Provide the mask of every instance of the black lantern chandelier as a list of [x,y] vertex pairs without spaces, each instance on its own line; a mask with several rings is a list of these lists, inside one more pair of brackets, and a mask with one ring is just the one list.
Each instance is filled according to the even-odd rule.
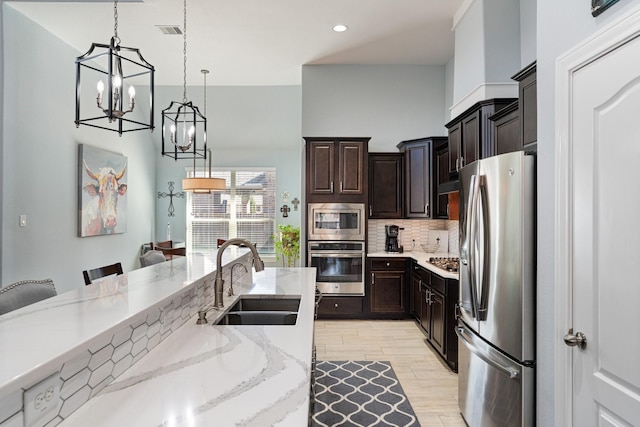
[[[83,55],[76,58],[76,103],[75,122],[76,126],[85,125],[117,132],[121,135],[126,132],[149,129],[153,132],[154,126],[154,67],[143,58],[138,49],[120,46],[120,40],[118,36],[118,23],[117,0],[114,0],[114,34],[108,45],[93,43],[88,51]],[[135,120],[131,117],[136,105],[136,90],[133,85],[134,81],[138,87],[138,95],[143,94],[148,90],[149,102],[149,116],[146,122],[143,118]],[[97,83],[97,94],[95,98],[90,92],[82,93],[80,84],[83,80],[91,82],[92,85]],[[88,107],[81,108],[85,103],[92,106]],[[142,118],[142,113],[136,115]]]
[[176,159],[192,159],[201,158],[206,159],[207,151],[206,142],[206,135],[207,119],[192,102],[187,100],[186,68],[187,58],[187,2],[184,0],[184,10],[183,35],[184,39],[183,50],[183,102],[173,101],[162,113],[162,155]]

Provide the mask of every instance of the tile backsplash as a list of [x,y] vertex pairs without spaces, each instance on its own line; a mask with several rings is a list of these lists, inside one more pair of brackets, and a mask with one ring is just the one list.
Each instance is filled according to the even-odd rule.
[[[427,245],[430,230],[448,230],[449,252],[457,256],[459,253],[459,221],[455,220],[431,220],[409,219],[400,219],[378,220],[372,219],[368,221],[368,252],[372,253],[384,251],[385,237],[385,225],[395,224],[404,229],[399,231],[399,244],[404,247],[404,251],[418,250],[422,250],[422,245]],[[413,241],[415,239],[415,249]]]

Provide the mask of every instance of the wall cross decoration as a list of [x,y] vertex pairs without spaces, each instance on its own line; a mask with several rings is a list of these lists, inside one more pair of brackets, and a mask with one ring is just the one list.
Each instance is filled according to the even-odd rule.
[[173,180],[168,182],[169,188],[169,193],[163,192],[158,192],[157,195],[158,198],[163,198],[168,197],[170,198],[170,202],[168,210],[168,217],[174,217],[175,210],[173,204],[173,197],[180,198],[185,197],[185,192],[180,192],[174,193],[174,184]]

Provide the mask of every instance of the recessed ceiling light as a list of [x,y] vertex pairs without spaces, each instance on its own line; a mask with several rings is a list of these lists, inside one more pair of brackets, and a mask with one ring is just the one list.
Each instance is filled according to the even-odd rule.
[[336,32],[343,32],[347,30],[348,28],[348,27],[342,24],[338,24],[333,27],[333,30]]

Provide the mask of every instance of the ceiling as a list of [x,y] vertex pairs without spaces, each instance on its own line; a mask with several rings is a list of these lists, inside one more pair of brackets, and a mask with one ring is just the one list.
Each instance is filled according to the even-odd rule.
[[[453,17],[465,0],[187,0],[187,84],[196,85],[202,82],[201,69],[205,68],[211,71],[207,78],[208,85],[299,85],[301,81],[301,65],[309,64],[446,64],[453,56],[454,44]],[[157,26],[176,26],[183,29],[183,0],[119,0],[118,5],[118,34],[122,46],[139,48],[145,59],[156,68],[156,85],[183,85],[183,35],[164,35]],[[108,44],[114,29],[113,2],[101,0],[87,1],[39,1],[23,0],[5,2],[73,47],[81,54],[88,50],[92,42]],[[341,34],[331,29],[337,24],[347,25],[349,29]]]

